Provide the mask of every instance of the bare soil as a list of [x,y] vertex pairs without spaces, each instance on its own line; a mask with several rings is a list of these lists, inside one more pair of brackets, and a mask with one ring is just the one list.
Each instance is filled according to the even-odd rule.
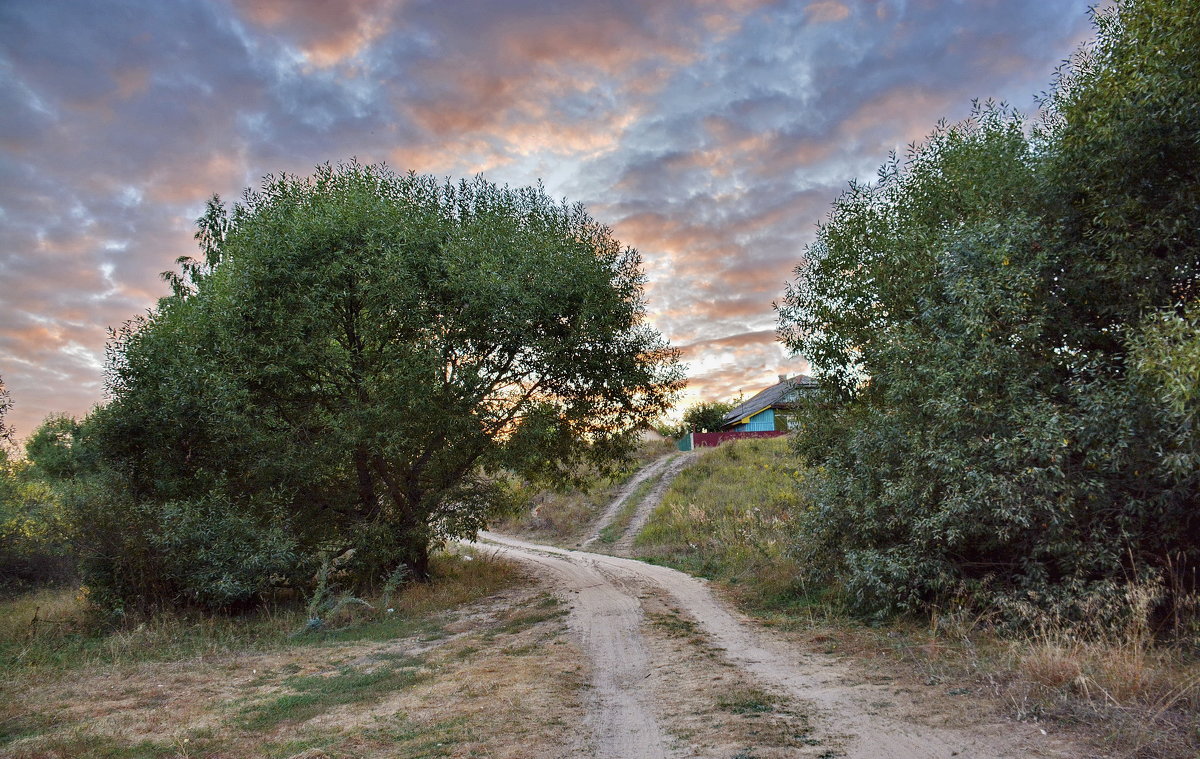
[[[587,723],[592,756],[630,759],[669,757],[726,757],[741,742],[740,756],[846,757],[850,759],[924,759],[959,756],[977,759],[1015,759],[1019,757],[1089,757],[1097,754],[1063,736],[1045,734],[1042,727],[995,718],[990,709],[953,708],[940,720],[943,703],[925,704],[923,692],[891,682],[873,682],[845,661],[801,647],[731,610],[703,581],[675,570],[623,558],[535,544],[486,532],[482,538],[501,555],[527,564],[547,580],[571,604],[570,629],[589,662],[592,678]],[[736,732],[726,721],[710,719],[724,695],[732,713],[773,714],[762,737]],[[687,632],[681,641],[665,641],[657,628]],[[738,692],[767,695],[737,698]]]

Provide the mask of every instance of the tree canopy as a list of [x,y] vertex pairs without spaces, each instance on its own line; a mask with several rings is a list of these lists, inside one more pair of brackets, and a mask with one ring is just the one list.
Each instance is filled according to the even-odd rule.
[[13,429],[6,421],[6,417],[12,406],[11,396],[5,386],[2,378],[0,378],[0,450],[2,450],[3,444],[11,442],[13,434]]
[[198,226],[202,258],[180,260],[180,272],[166,275],[175,291],[148,316],[119,329],[110,347],[109,404],[90,421],[105,472],[105,491],[143,522],[144,556],[162,587],[127,586],[130,568],[106,565],[109,534],[92,547],[96,573],[109,579],[116,595],[219,604],[252,598],[266,583],[302,577],[319,555],[342,557],[342,570],[367,583],[402,565],[423,577],[431,548],[451,538],[472,536],[507,502],[509,474],[553,482],[568,481],[583,461],[609,462],[628,450],[634,430],[666,409],[682,381],[676,353],[644,320],[640,258],[577,205],[553,202],[540,187],[512,189],[478,179],[458,184],[351,163],[319,167],[313,177],[271,176],[228,212],[215,197]]
[[724,416],[734,408],[734,404],[720,401],[701,401],[690,406],[684,413],[683,422],[688,430],[698,432],[702,431],[715,432],[721,428]]
[[1129,581],[1157,588],[1161,612],[1193,584],[1200,543],[1200,441],[1194,429],[1195,391],[1183,389],[1197,373],[1195,297],[1200,280],[1200,103],[1200,8],[1193,2],[1126,0],[1096,14],[1098,36],[1062,68],[1035,124],[995,103],[981,105],[967,122],[940,126],[929,138],[884,165],[875,184],[854,184],[834,205],[779,308],[781,337],[818,367],[824,392],[809,402],[797,446],[820,469],[810,480],[818,507],[802,520],[800,547],[816,566],[844,578],[859,608],[876,612],[974,598],[1075,616],[1119,597]]

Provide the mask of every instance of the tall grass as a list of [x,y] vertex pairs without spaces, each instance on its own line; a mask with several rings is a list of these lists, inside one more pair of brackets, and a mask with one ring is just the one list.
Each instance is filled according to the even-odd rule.
[[84,597],[78,590],[45,590],[0,602],[0,669],[12,675],[53,676],[81,667],[194,658],[234,652],[362,639],[385,639],[432,631],[433,616],[462,604],[494,594],[523,577],[515,566],[467,551],[462,555],[445,553],[434,556],[431,582],[409,584],[383,604],[384,598],[367,598],[372,606],[345,610],[339,617],[326,620],[322,630],[304,633],[308,616],[303,599],[294,598],[264,605],[256,611],[235,615],[176,612],[129,620],[116,626],[98,624],[92,615]]
[[796,486],[798,479],[804,476],[804,469],[783,438],[733,441],[701,453],[698,461],[678,475],[634,543],[636,555],[740,586],[749,602],[764,608],[785,608],[810,603],[801,568],[791,557],[789,549],[795,536],[791,527],[794,514],[804,506]]
[[614,474],[603,476],[593,474],[586,489],[565,492],[543,491],[534,496],[528,509],[493,526],[501,532],[525,535],[545,541],[575,546],[586,537],[588,531],[624,484],[640,469],[656,458],[676,450],[672,441],[657,441],[642,444],[637,448],[629,462]]

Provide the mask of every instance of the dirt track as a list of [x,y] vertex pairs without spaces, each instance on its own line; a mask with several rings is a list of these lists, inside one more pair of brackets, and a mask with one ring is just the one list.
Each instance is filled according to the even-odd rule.
[[595,756],[607,759],[718,756],[670,732],[665,726],[681,707],[674,700],[690,688],[713,688],[710,663],[704,673],[655,689],[648,684],[651,674],[669,669],[672,662],[657,661],[650,655],[643,627],[643,602],[654,595],[670,597],[672,603],[696,621],[697,628],[722,660],[748,679],[805,704],[814,724],[815,748],[799,746],[782,755],[802,757],[848,757],[852,759],[927,759],[956,756],[977,759],[1032,757],[1083,757],[1086,752],[1046,736],[1033,726],[1006,721],[947,728],[907,721],[898,715],[908,703],[892,709],[898,693],[887,686],[854,684],[846,666],[830,657],[801,651],[728,608],[703,581],[678,571],[624,558],[534,544],[498,534],[484,533],[480,538],[501,554],[533,567],[572,603],[569,623],[591,664],[593,691],[590,708],[590,743]]

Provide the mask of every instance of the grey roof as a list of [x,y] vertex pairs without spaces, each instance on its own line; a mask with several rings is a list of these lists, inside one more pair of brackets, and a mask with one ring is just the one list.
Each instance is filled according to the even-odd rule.
[[727,426],[767,408],[790,404],[795,401],[794,391],[803,388],[816,387],[816,380],[806,375],[795,375],[763,390],[730,411],[722,418],[722,426]]

